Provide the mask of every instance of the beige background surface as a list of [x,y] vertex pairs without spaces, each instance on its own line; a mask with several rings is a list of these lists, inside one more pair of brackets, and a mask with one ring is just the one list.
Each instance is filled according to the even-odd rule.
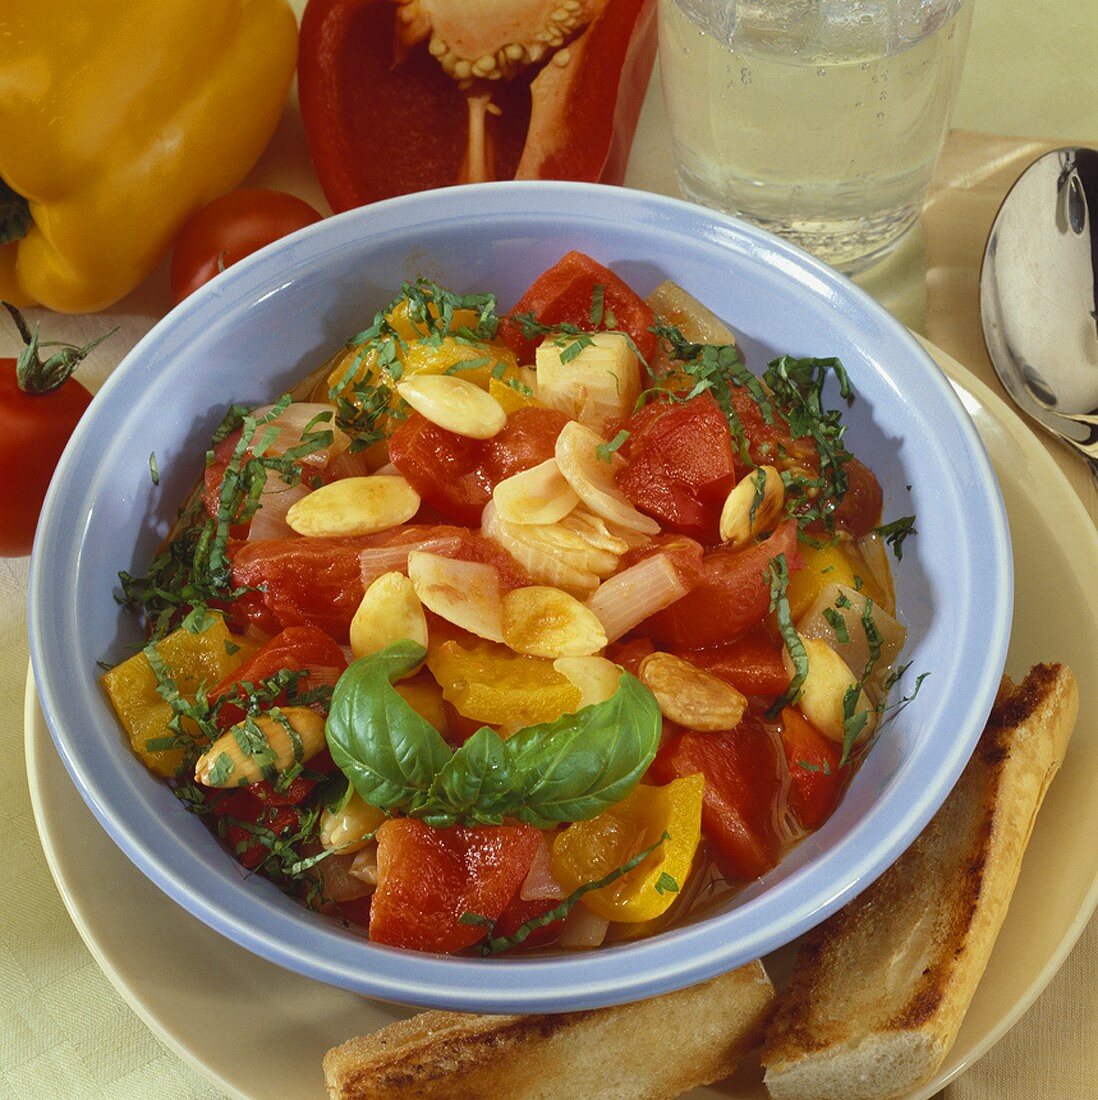
[[[0,816],[0,850],[7,856],[7,888],[0,897],[0,1097],[213,1098],[220,1094],[160,1044],[109,986],[75,933],[45,867],[30,811],[22,758],[22,686],[27,660],[25,625],[26,559],[0,560],[0,793],[6,812]],[[956,124],[967,129],[1098,144],[1098,11],[1091,0],[1053,0],[1024,6],[1009,0],[980,0],[976,7],[968,65],[955,116]],[[924,233],[913,233],[896,257],[860,280],[898,314],[986,379],[971,296],[984,234],[994,212],[996,194],[1022,166],[1026,150],[1013,143],[997,146],[963,134],[950,145]],[[1019,1024],[997,1047],[943,1094],[950,1100],[1089,1100],[1098,1097],[1098,925],[1094,922],[1051,986]],[[91,358],[82,375],[93,390],[141,334],[168,306],[164,268],[105,318],[49,318],[51,331],[67,339],[84,339],[117,322],[121,330]],[[319,204],[319,189],[307,171],[299,119],[291,108],[251,182],[286,187]],[[627,182],[653,190],[675,192],[658,88],[652,87]],[[15,350],[10,331],[0,331],[0,355]],[[1089,505],[1095,505],[1089,481],[1076,477]]]

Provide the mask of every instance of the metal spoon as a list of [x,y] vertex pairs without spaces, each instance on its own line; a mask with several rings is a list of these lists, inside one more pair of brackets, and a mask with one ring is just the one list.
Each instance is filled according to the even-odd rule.
[[1042,427],[1082,453],[1098,480],[1098,193],[1098,151],[1085,148],[1062,148],[1043,155],[1023,172],[1005,198],[990,231],[980,277],[980,307],[985,344],[994,369],[1014,402]]

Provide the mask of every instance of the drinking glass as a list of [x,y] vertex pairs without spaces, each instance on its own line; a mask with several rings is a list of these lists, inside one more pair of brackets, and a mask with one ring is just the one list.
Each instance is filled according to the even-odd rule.
[[971,0],[659,0],[659,46],[664,96],[681,190],[691,200],[732,213],[791,240],[850,274],[865,268],[889,251],[916,221],[947,131],[951,106],[959,82],[971,18]]

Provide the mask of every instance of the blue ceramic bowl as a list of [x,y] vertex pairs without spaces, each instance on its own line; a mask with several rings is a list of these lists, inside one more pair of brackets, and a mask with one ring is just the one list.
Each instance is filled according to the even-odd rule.
[[[238,264],[171,313],[133,350],[99,393],[61,460],[38,531],[30,590],[30,648],[42,705],[56,745],[81,794],[118,845],[159,886],[194,915],[253,952],[307,976],[386,1000],[458,1010],[518,1012],[584,1009],[663,993],[716,975],[785,944],[851,899],[895,859],[930,818],[956,780],[987,718],[1005,658],[1012,602],[1011,560],[1001,495],[978,437],[947,381],[903,327],[850,282],[789,244],[710,211],[650,194],[586,185],[548,182],[480,185],[412,195],[346,213],[303,230]],[[859,395],[847,417],[850,448],[875,469],[884,486],[887,519],[916,512],[918,530],[895,569],[899,604],[910,632],[905,658],[930,675],[919,697],[887,726],[833,817],[769,874],[707,916],[645,940],[588,953],[524,959],[449,958],[378,946],[301,907],[261,877],[247,877],[207,832],[133,757],[98,684],[98,659],[122,656],[140,638],[136,622],[116,604],[118,570],[140,573],[164,537],[180,501],[200,475],[203,451],[228,402],[267,403],[319,364],[350,334],[362,329],[402,281],[424,274],[458,291],[492,289],[507,308],[537,274],[575,247],[611,266],[642,294],[669,276],[702,300],[742,335],[746,357],[757,369],[777,353],[842,357]],[[149,453],[156,453],[162,484],[150,484]]]

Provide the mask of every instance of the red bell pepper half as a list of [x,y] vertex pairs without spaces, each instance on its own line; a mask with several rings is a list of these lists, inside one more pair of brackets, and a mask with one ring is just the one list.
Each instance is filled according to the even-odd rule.
[[560,2],[440,0],[309,0],[301,25],[298,73],[300,103],[312,160],[331,207],[337,211],[413,191],[484,179],[545,178],[621,182],[655,54],[655,0],[590,0],[563,23],[552,18]]

